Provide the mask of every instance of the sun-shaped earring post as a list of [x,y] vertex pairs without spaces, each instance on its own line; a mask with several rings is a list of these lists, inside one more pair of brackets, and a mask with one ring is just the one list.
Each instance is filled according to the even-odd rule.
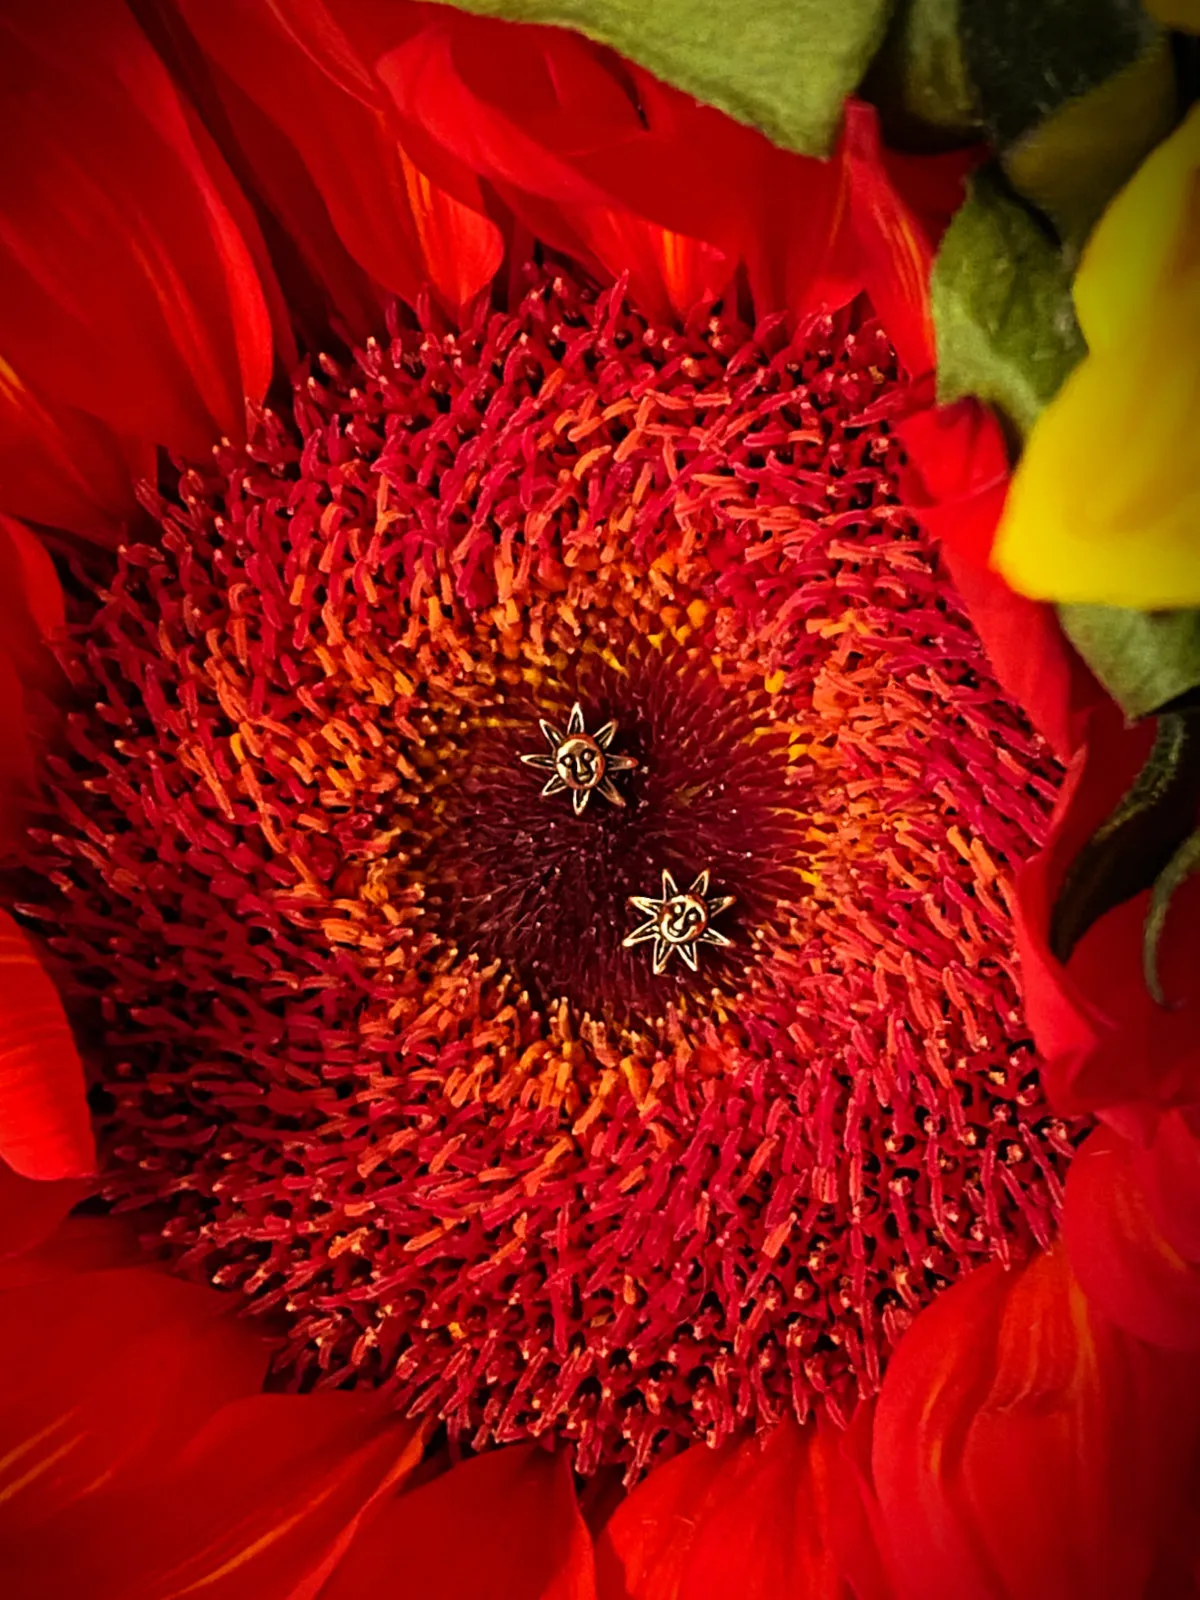
[[613,806],[625,806],[625,800],[612,782],[612,774],[635,768],[638,764],[634,758],[612,753],[610,747],[617,730],[617,722],[609,720],[593,734],[587,734],[581,705],[577,701],[571,708],[565,733],[547,720],[539,719],[539,725],[550,748],[550,753],[524,754],[519,758],[524,764],[550,771],[550,776],[541,790],[543,797],[570,791],[575,815],[582,815],[593,792],[597,792]]
[[699,946],[705,943],[728,948],[733,942],[711,926],[712,918],[733,904],[736,897],[731,895],[708,898],[710,870],[703,870],[686,891],[680,891],[670,871],[662,871],[662,898],[631,896],[629,902],[634,908],[646,914],[648,920],[624,938],[623,947],[627,948],[653,941],[653,971],[658,976],[664,972],[673,953],[677,953],[693,972],[698,970]]

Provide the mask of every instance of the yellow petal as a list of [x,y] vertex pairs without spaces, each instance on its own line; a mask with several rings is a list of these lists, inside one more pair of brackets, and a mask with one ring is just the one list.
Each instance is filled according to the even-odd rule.
[[1077,311],[1091,350],[1036,422],[1019,465],[995,545],[994,563],[1016,589],[1037,598],[1118,605],[1147,610],[1200,605],[1200,474],[1196,467],[1200,432],[1200,111],[1199,107],[1147,161],[1109,208],[1090,242],[1075,285]]
[[996,543],[995,563],[1015,589],[1038,598],[1120,605],[1149,610],[1200,605],[1200,481],[1195,449],[1200,436],[1200,294],[1194,284],[1189,292],[1162,299],[1147,312],[1118,347],[1089,355],[1070,377],[1035,426],[1015,477]]
[[1107,209],[1090,238],[1075,281],[1074,294],[1079,323],[1091,350],[1113,345],[1130,335],[1131,326],[1164,281],[1196,271],[1195,257],[1200,248],[1200,209],[1197,204],[1197,172],[1200,168],[1200,109],[1197,105],[1174,133],[1154,150]]

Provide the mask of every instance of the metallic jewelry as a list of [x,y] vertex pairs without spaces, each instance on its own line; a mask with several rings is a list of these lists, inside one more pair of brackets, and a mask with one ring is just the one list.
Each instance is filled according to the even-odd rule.
[[571,708],[566,732],[562,732],[548,721],[539,719],[539,725],[550,747],[550,754],[523,754],[519,759],[526,765],[549,770],[551,775],[540,792],[544,797],[569,790],[576,816],[582,814],[593,792],[599,792],[611,805],[624,806],[625,800],[610,780],[612,773],[635,768],[638,764],[634,758],[610,753],[609,747],[617,731],[616,721],[608,721],[591,736],[586,732],[581,705],[577,701]]
[[631,896],[629,904],[647,915],[648,920],[624,938],[622,947],[629,948],[645,942],[654,941],[653,970],[656,975],[664,972],[672,954],[677,952],[693,973],[698,970],[699,945],[706,943],[728,948],[733,941],[711,927],[711,920],[734,902],[736,896],[728,895],[708,899],[710,872],[707,868],[699,874],[688,890],[680,892],[669,870],[662,871],[662,898]]

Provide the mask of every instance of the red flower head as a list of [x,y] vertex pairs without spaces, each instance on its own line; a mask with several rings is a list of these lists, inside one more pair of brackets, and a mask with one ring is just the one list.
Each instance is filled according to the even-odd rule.
[[[141,8],[153,46],[117,0],[81,0],[68,48],[52,49],[54,6],[7,17],[33,155],[0,167],[6,245],[0,341],[25,433],[6,507],[49,528],[66,592],[65,627],[43,605],[30,649],[55,640],[63,721],[37,729],[11,775],[12,815],[42,785],[11,879],[9,939],[28,1008],[10,1007],[0,1151],[27,1177],[77,1176],[91,1156],[64,1011],[29,942],[39,940],[87,1062],[103,1203],[136,1216],[177,1274],[223,1287],[271,1333],[270,1386],[365,1392],[262,1396],[260,1341],[209,1325],[209,1297],[153,1269],[30,1257],[17,1352],[54,1389],[78,1345],[80,1296],[102,1311],[112,1349],[75,1393],[86,1441],[13,1537],[26,1593],[50,1537],[63,1590],[101,1570],[88,1594],[362,1594],[475,1499],[479,1540],[411,1580],[423,1592],[482,1592],[587,1598],[709,1594],[741,1526],[755,1530],[746,1593],[1050,1595],[1082,1583],[1131,1598],[1156,1567],[1191,1443],[1188,1357],[1164,1363],[1085,1299],[1053,1242],[1072,1150],[1088,1127],[1047,1102],[1022,1000],[1011,919],[1014,875],[1041,848],[1086,689],[1052,621],[982,574],[976,531],[948,561],[935,534],[948,505],[993,515],[1004,472],[991,424],[930,421],[928,264],[968,160],[890,156],[868,106],[851,102],[829,163],[793,155],[577,37],[410,4],[162,4]],[[147,1387],[122,1350],[148,1319],[151,1356],[205,1342],[200,1379]],[[1092,1514],[1115,1515],[1130,1480],[1145,1499],[1109,1562],[1086,1542]],[[64,148],[78,151],[77,211],[32,203],[29,185],[60,183]],[[34,1383],[4,1425],[35,1437],[46,1392]],[[591,1545],[615,1485],[656,1468]],[[419,1457],[436,1446],[478,1456],[441,1478]],[[26,1245],[75,1195],[22,1212]],[[151,1525],[147,1548],[118,1556],[120,1528]],[[160,458],[132,513],[125,474]],[[66,263],[92,234],[104,241],[85,276]],[[106,1486],[96,1432],[120,1434]],[[1029,624],[1037,672],[1009,647]],[[1121,1453],[1135,1421],[1146,1453]]]
[[[936,556],[895,500],[887,422],[906,395],[878,325],[843,313],[789,340],[708,312],[678,332],[575,286],[565,272],[532,275],[520,305],[459,335],[403,334],[297,390],[297,432],[269,417],[249,448],[186,476],[158,546],[130,545],[82,616],[68,668],[83,703],[51,768],[56,825],[34,833],[37,919],[100,1020],[109,1197],[170,1202],[165,1234],[193,1267],[291,1313],[293,1371],[369,1374],[480,1443],[565,1428],[586,1471],[615,1455],[641,1465],[658,1445],[825,1402],[842,1414],[876,1385],[886,1349],[932,1290],[974,1263],[1049,1241],[1069,1139],[1039,1096],[1007,951],[1006,873],[1038,843],[1054,781],[1048,759],[999,694]],[[520,761],[576,703],[638,767],[581,814]],[[662,970],[627,939],[665,870],[731,898],[716,945]]]

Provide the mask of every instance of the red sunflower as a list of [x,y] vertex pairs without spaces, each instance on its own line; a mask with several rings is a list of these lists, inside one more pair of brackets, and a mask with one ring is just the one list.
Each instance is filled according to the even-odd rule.
[[1164,1070],[1139,1118],[1088,1040],[1065,1067],[1046,1020],[1068,982],[1047,952],[1022,990],[1014,912],[1033,951],[1067,817],[1058,758],[1096,761],[1097,695],[1045,609],[1014,598],[985,566],[1007,474],[999,430],[983,411],[933,412],[928,265],[971,158],[891,155],[868,106],[850,101],[831,161],[795,156],[577,36],[414,4],[222,3],[40,0],[0,18],[11,156],[0,158],[6,672],[4,1054],[0,1061],[4,1242],[0,1535],[14,1596],[356,1596],[375,1592],[623,1600],[735,1595],[1117,1597],[1196,1594],[1185,1513],[1197,1471],[1193,1129],[1186,1071]]

